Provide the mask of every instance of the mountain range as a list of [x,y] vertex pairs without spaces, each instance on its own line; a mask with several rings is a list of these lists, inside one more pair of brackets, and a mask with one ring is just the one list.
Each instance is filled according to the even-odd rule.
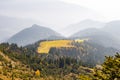
[[[59,33],[58,33],[55,31],[49,28],[40,26],[38,25],[33,25],[32,27],[24,29],[13,36],[7,41],[10,43],[16,43],[20,46],[23,46],[34,43],[37,41],[42,40],[46,40],[44,39],[48,40],[61,39],[79,39],[84,38],[89,39],[89,41],[93,43],[93,42],[104,46],[105,47],[113,47],[119,49],[120,45],[119,40],[120,42],[119,33],[119,26],[118,28],[119,24],[120,26],[119,21],[115,21],[107,23],[98,22],[98,21],[89,20],[85,20],[83,21],[78,24],[71,26],[71,28],[68,28],[64,30],[64,31],[68,31],[66,30],[69,29],[70,32],[68,33],[72,34],[70,37],[66,38]],[[86,28],[88,29],[80,30],[83,28],[87,27]],[[93,27],[98,27],[96,28],[91,28]],[[74,35],[73,33],[72,35],[73,32],[71,31],[74,31]]]
[[71,23],[75,23],[82,20],[87,19],[98,19],[102,17],[103,18],[102,16],[98,14],[94,11],[88,8],[74,4],[68,3],[62,0],[34,0],[36,1],[30,0],[32,1],[25,1],[23,4],[22,1],[1,1],[0,6],[0,34],[4,34],[0,36],[0,42],[3,42],[13,35],[22,30],[25,28],[27,28],[34,24],[39,24],[39,25],[48,27],[53,29],[58,32],[64,31],[60,29],[64,27],[65,27]]
[[60,34],[54,31],[53,30],[46,27],[43,27],[35,24],[33,25],[31,26],[33,27],[27,28],[25,29],[12,36],[8,41],[10,43],[16,43],[20,46],[24,46],[30,44],[31,44],[39,40],[49,39],[50,37],[50,40],[52,36],[53,39],[59,39],[63,38]]
[[92,28],[88,28],[90,29],[86,29],[82,31],[80,31],[71,36],[71,38],[76,39],[80,39],[78,38],[83,39],[88,39],[88,41],[92,43],[96,43],[100,45],[103,45],[105,47],[113,47],[119,49],[120,45],[119,40],[120,42],[120,39],[116,37],[111,34],[100,29]]
[[[89,28],[83,30],[79,30],[79,31],[75,33],[71,36],[70,37],[75,39],[76,38],[87,38],[90,40],[88,41],[94,42],[98,44],[102,45],[106,47],[114,47],[118,49],[119,49],[120,45],[119,40],[120,42],[119,34],[120,36],[119,29],[120,31],[119,25],[120,27],[120,21],[110,21],[112,22],[104,23],[100,23],[100,25],[92,26],[91,25],[89,26],[88,24]],[[76,26],[72,27],[77,29],[75,30],[77,30],[84,26],[84,25],[77,27]],[[92,23],[96,21],[89,20],[90,23],[96,25],[94,24],[99,24],[96,22],[97,23]],[[85,27],[87,24],[86,22]],[[91,27],[96,27],[94,28]],[[71,32],[73,31],[72,29]]]
[[100,28],[104,26],[105,24],[105,23],[93,20],[87,19],[85,20],[84,20],[80,22],[73,24],[69,25],[65,28],[64,29],[63,34],[67,35],[65,36],[70,36],[74,34],[75,34],[75,33],[88,28]]

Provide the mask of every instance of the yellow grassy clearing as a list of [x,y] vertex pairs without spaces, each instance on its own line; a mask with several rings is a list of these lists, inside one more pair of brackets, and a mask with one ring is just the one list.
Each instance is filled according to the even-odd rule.
[[83,43],[84,41],[88,41],[90,39],[76,39],[75,42]]
[[37,51],[39,52],[37,53],[49,53],[50,48],[53,47],[59,48],[62,47],[74,47],[74,46],[70,44],[74,41],[70,40],[55,40],[53,41],[47,41],[41,42],[39,46]]
[[76,39],[75,42],[79,42],[80,43],[84,42],[84,40]]

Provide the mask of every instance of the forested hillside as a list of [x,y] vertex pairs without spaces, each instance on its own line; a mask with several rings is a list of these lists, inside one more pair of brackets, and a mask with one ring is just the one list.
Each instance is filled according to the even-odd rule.
[[[50,52],[49,54],[41,54],[36,51],[37,50],[36,45],[38,48],[39,44],[26,46],[27,47],[19,47],[15,44],[11,44],[5,43],[0,44],[0,76],[1,74],[0,79],[2,80],[6,79],[7,80],[39,80],[37,79],[44,80],[65,80],[74,80],[78,79],[83,80],[92,80],[95,78],[98,80],[102,78],[98,77],[102,75],[97,73],[100,71],[94,71],[94,67],[99,64],[100,65],[99,60],[100,58],[104,60],[104,55],[107,55],[103,52],[99,53],[99,48],[102,49],[101,47],[95,44],[94,45],[86,42],[82,43],[81,43],[78,45],[74,43],[73,44],[75,45],[83,48],[83,52],[80,53],[82,54],[78,54],[76,53],[73,55],[68,56],[67,52],[65,55],[65,52],[63,57],[62,52],[60,53],[58,49],[56,49],[54,50],[58,53],[54,53]],[[93,54],[89,53],[85,53],[84,50],[95,50],[93,49],[89,49],[90,47],[91,46],[96,47],[97,52]],[[103,51],[105,51],[111,54],[110,51],[116,50],[111,48],[107,48]],[[61,51],[69,51],[69,49],[62,48]],[[75,57],[73,56],[77,56],[80,55],[81,55],[79,60]],[[118,64],[113,64],[119,67],[119,59],[117,60]],[[114,76],[117,77],[118,77],[118,75]],[[112,56],[110,59],[112,60]],[[119,70],[119,68],[116,69]],[[88,45],[89,47],[87,47]],[[97,53],[98,51],[98,55]],[[107,59],[109,59],[108,57]],[[98,58],[98,62],[97,60]],[[104,64],[106,64],[105,62]],[[103,55],[100,55],[101,54]]]
[[[42,54],[40,53],[45,53],[49,54],[47,56],[48,58],[48,56],[53,59],[58,59],[60,57],[69,57],[74,58],[78,60],[83,61],[86,65],[95,66],[97,64],[101,64],[104,60],[104,56],[109,55],[113,55],[119,50],[112,48],[107,48],[98,44],[94,43],[91,43],[86,40],[88,39],[78,39],[74,40],[57,40],[47,41],[49,40],[45,41],[41,41],[31,46],[32,48],[36,45],[35,51],[36,49],[37,53]],[[29,49],[31,49],[30,47]]]

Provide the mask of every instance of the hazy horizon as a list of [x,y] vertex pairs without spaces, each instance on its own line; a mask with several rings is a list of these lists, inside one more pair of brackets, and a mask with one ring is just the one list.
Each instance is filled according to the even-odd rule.
[[[90,0],[83,0],[85,1],[79,0],[38,0],[40,1],[34,0],[14,0],[8,1],[10,0],[0,0],[1,1],[0,6],[0,16],[2,16],[1,20],[0,20],[1,22],[0,29],[1,27],[0,34],[3,34],[4,32],[4,35],[0,37],[0,40],[3,40],[10,37],[16,33],[20,31],[25,28],[30,27],[34,24],[37,24],[43,26],[48,27],[58,32],[64,34],[62,35],[67,35],[64,30],[65,28],[71,25],[80,23],[82,21],[87,19],[95,21],[99,21],[105,23],[114,20],[120,20],[120,16],[118,15],[119,11],[119,7],[118,4],[114,4],[118,2],[118,0],[114,1],[113,0],[109,1],[111,3],[108,3],[108,0],[104,1],[102,0],[97,2],[94,0],[88,1]],[[89,27],[80,27],[82,31],[82,29],[85,29]],[[3,24],[6,20],[8,24]],[[115,8],[116,9],[118,10],[118,13],[114,13],[116,12]],[[110,7],[110,5],[113,5],[113,8]],[[103,5],[102,7],[99,5]],[[108,5],[108,6],[105,5],[109,4]],[[12,19],[12,21],[9,20]],[[117,7],[118,5],[118,8],[115,7]],[[90,26],[89,28],[91,28]],[[94,4],[95,3],[97,4]],[[110,12],[111,11],[113,12]]]

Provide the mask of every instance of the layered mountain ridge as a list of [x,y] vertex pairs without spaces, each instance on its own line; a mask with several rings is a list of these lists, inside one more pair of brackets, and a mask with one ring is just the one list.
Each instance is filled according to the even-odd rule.
[[25,29],[12,36],[8,41],[10,43],[16,43],[20,46],[24,46],[30,44],[31,44],[39,40],[42,40],[47,39],[51,37],[54,37],[54,40],[56,36],[58,39],[63,37],[58,33],[54,31],[53,30],[46,27],[43,27],[35,24],[33,25],[31,26],[33,27],[27,28]]
[[[118,28],[114,28],[115,26],[119,26],[119,21],[115,21],[107,23],[102,23],[97,21],[89,20],[85,20],[80,23],[82,24],[77,25],[77,24],[72,27],[73,28],[77,30],[76,33],[72,34],[71,36],[67,38],[63,36],[55,31],[49,28],[40,26],[35,24],[33,25],[31,26],[33,27],[27,28],[19,32],[13,36],[7,41],[10,43],[16,43],[20,46],[25,46],[29,44],[32,44],[40,40],[48,40],[65,39],[82,39],[87,38],[92,43],[96,43],[101,45],[105,47],[111,47],[119,49],[120,45],[119,41],[120,41],[119,37],[117,33],[119,30]],[[86,27],[87,24],[87,29],[81,30],[79,29]],[[71,34],[73,30],[74,32],[76,31],[72,29],[71,33],[69,34]],[[68,28],[63,31],[68,31],[66,30],[70,28]],[[98,27],[96,28],[91,28],[93,27]],[[93,25],[88,25],[91,24]],[[101,29],[100,27],[101,25]]]

